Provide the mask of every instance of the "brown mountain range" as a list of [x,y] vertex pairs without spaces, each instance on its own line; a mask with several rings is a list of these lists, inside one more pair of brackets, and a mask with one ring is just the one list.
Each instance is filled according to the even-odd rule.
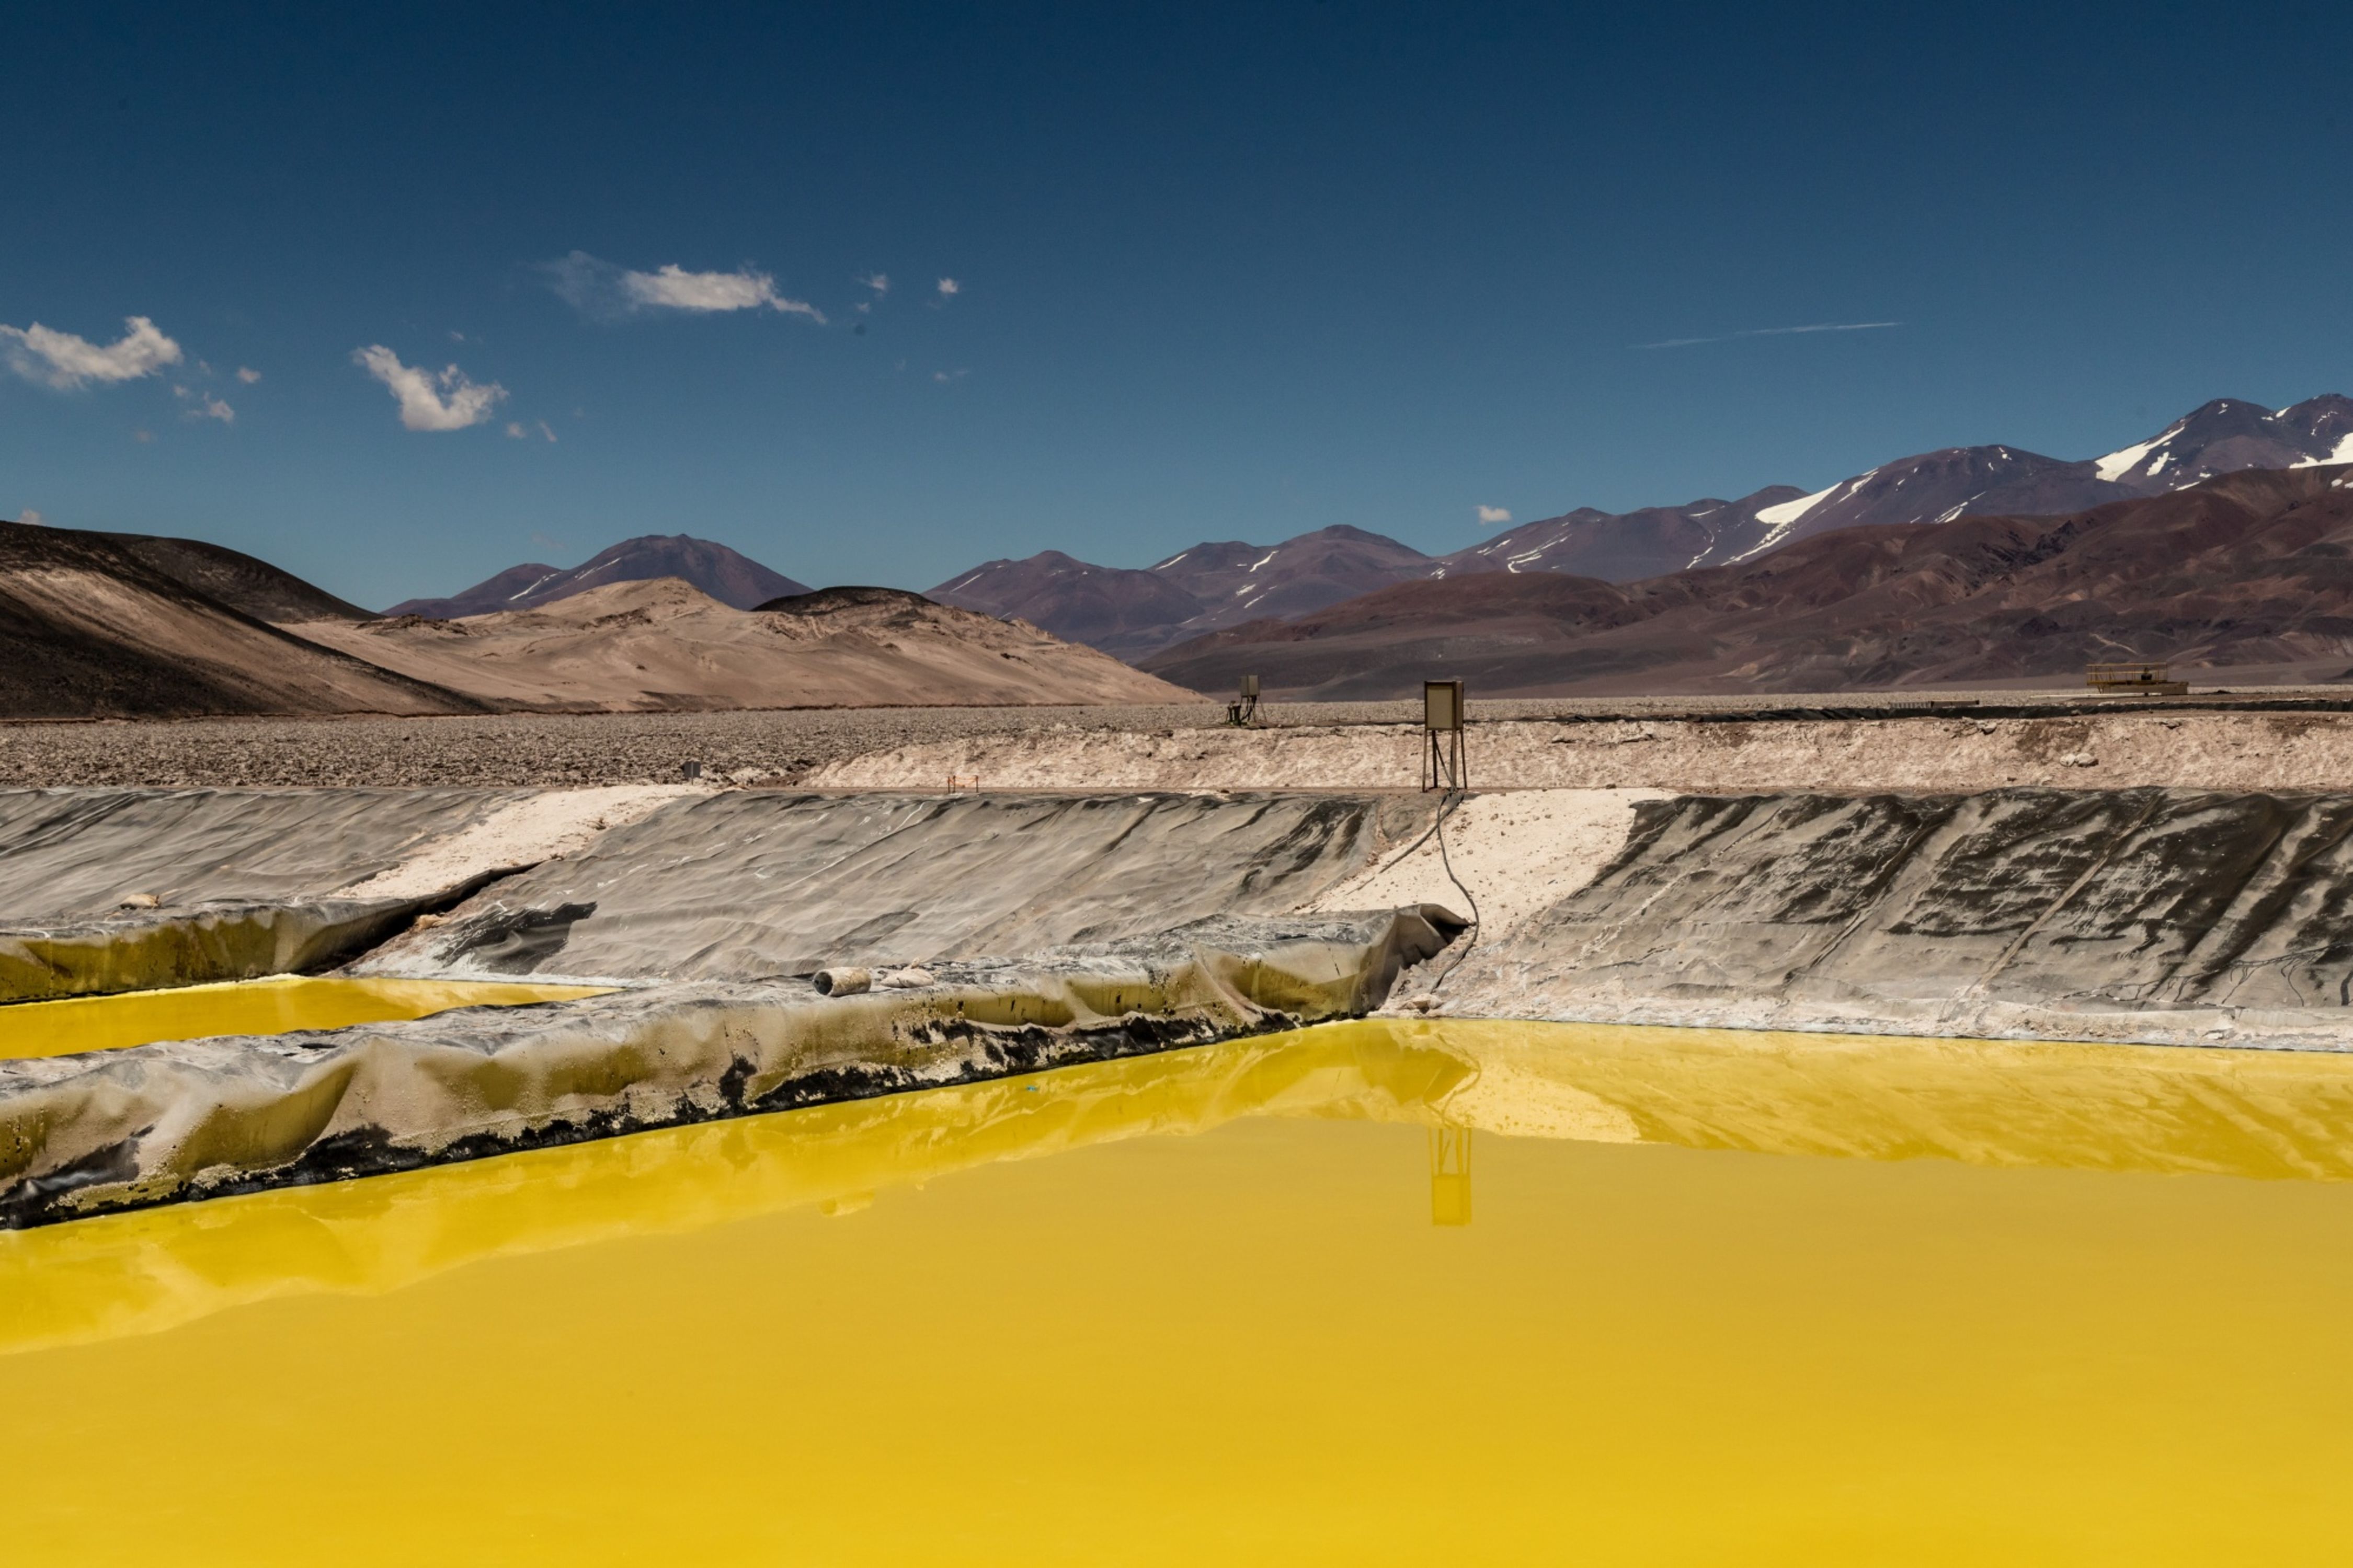
[[1216,692],[1255,672],[1271,696],[1340,700],[1407,696],[1425,678],[1461,677],[1485,696],[1812,690],[2064,676],[2099,659],[2168,658],[2184,667],[2305,665],[2333,675],[2353,661],[2353,467],[2309,467],[2232,473],[2170,494],[2128,500],[2060,517],[1962,516],[1940,524],[1858,527],[1816,535],[1746,563],[1685,571],[1625,585],[1553,573],[1485,574],[1399,584],[1290,622],[1263,622],[1193,639],[1145,661],[1145,668],[1183,686]]
[[1393,539],[1341,524],[1268,546],[1233,541],[1204,542],[1146,569],[1102,568],[1051,550],[1025,559],[991,561],[927,592],[937,602],[1025,620],[1059,635],[1127,658],[1149,653],[1182,637],[1261,618],[1301,614],[1428,572],[1431,559]]
[[1616,514],[1588,508],[1515,525],[1479,544],[1433,558],[1388,538],[1339,526],[1267,546],[1232,542],[1198,545],[1145,570],[1092,565],[1059,552],[987,563],[930,591],[936,599],[1025,619],[1060,635],[1134,659],[1187,638],[1259,618],[1299,616],[1391,583],[1483,574],[1564,573],[1623,584],[1686,570],[1745,563],[1818,534],[1855,527],[1945,522],[1968,515],[2062,515],[2137,496],[2168,492],[2222,472],[2353,461],[2353,399],[2329,394],[2274,411],[2242,400],[2215,399],[2156,436],[2103,458],[2072,462],[2003,445],[1949,447],[1896,459],[1811,493],[1778,484],[1734,500],[1713,498]]

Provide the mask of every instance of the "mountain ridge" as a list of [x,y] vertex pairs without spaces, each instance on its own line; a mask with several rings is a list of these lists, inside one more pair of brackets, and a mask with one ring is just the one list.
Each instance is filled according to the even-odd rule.
[[808,585],[779,574],[723,544],[682,534],[637,536],[613,544],[576,567],[565,569],[532,562],[510,567],[452,596],[406,600],[384,612],[386,616],[416,616],[442,620],[533,608],[594,588],[616,583],[677,577],[731,607],[747,610],[771,599],[810,591]]
[[2353,466],[2239,470],[2183,489],[2047,518],[1964,514],[1943,523],[1852,527],[1817,534],[1755,560],[1621,584],[1565,574],[1487,573],[1398,584],[1301,618],[1262,621],[1196,637],[1144,661],[1146,669],[1197,690],[1226,689],[1240,674],[1258,674],[1268,695],[1293,700],[1358,700],[1409,696],[1424,678],[1462,677],[1482,696],[1530,696],[1830,690],[1934,683],[1998,683],[2073,674],[2096,660],[2169,659],[2180,666],[2306,665],[2334,679],[2353,661]]
[[[1307,616],[1390,583],[1482,574],[1565,573],[1621,583],[1754,560],[1811,537],[1852,527],[1947,522],[1967,515],[2053,516],[2178,489],[2220,473],[2353,460],[2353,398],[2326,393],[2275,411],[2241,399],[2212,399],[2147,440],[2093,459],[2063,460],[2006,444],[1946,447],[1894,459],[1814,491],[1775,484],[1733,500],[1716,497],[1614,514],[1588,507],[1512,525],[1483,542],[1434,557],[1387,538],[1341,524],[1266,546],[1230,542],[1198,544],[1149,568],[1101,567],[1058,552],[987,563],[927,591],[940,601],[1022,619],[1127,658],[1145,659],[1180,642],[1265,617]],[[1228,567],[1238,552],[1270,561],[1290,554],[1282,595],[1237,595],[1176,569],[1207,552]],[[1313,570],[1314,542],[1342,533],[1381,542],[1388,553],[1360,558],[1345,577]]]

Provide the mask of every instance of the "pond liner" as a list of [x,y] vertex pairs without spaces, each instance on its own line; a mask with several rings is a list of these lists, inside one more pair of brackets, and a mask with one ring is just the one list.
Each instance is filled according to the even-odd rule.
[[445,910],[513,871],[502,869],[480,874],[428,896],[400,899],[307,899],[282,902],[224,901],[183,908],[130,911],[105,918],[0,927],[0,1005],[316,973],[347,963],[406,930],[419,916]]
[[1275,920],[1215,916],[1150,938],[1054,949],[1026,958],[935,964],[934,984],[825,997],[807,980],[655,985],[575,1002],[450,1012],[425,1019],[270,1037],[239,1037],[0,1063],[0,1227],[19,1228],[114,1210],[396,1171],[681,1123],[785,1110],[1166,1050],[1366,1013],[1383,1003],[1400,971],[1436,954],[1464,928],[1448,910],[1426,904],[1385,911]]
[[1459,1016],[1730,1027],[2334,1049],[2353,1048],[2353,794],[2142,788],[2095,792],[2020,787],[1968,794],[1689,795],[1642,802],[1620,853],[1585,886],[1472,952],[1446,986],[1447,1010]]

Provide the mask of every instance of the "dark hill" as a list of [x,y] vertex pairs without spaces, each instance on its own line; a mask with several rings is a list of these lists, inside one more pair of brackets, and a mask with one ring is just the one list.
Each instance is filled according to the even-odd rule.
[[754,606],[757,611],[800,615],[820,615],[841,609],[881,605],[913,609],[930,605],[934,602],[911,591],[878,586],[841,585],[782,596]]
[[351,604],[280,568],[237,551],[195,540],[126,533],[100,534],[150,567],[216,601],[257,619],[280,624],[325,620],[360,621],[372,618],[373,613]]
[[484,711],[478,700],[385,669],[284,632],[152,566],[133,546],[104,534],[0,522],[0,718],[26,719],[367,712],[411,714]]
[[511,567],[450,598],[406,600],[385,612],[387,616],[416,615],[442,619],[533,608],[589,589],[623,582],[677,577],[725,605],[746,610],[776,597],[809,592],[808,585],[780,574],[723,544],[681,534],[674,536],[641,536],[613,545],[576,568],[562,569],[533,563]]
[[993,560],[927,592],[932,600],[1006,618],[1018,617],[1067,640],[1082,642],[1121,657],[1130,657],[1165,647],[1183,625],[1202,613],[1201,602],[1178,585],[1145,570],[1095,566],[1054,550],[1022,559]]

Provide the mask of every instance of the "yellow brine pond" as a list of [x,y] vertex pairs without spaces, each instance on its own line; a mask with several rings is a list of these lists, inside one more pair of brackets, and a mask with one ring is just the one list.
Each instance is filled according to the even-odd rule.
[[0,1005],[0,1059],[33,1058],[130,1047],[161,1041],[237,1035],[264,1035],[417,1018],[467,1006],[513,1005],[599,994],[610,988],[505,983],[375,978],[284,976],[238,982]]
[[32,1563],[965,1563],[2200,1564],[2341,1561],[2353,1531],[2353,1057],[1534,1025],[1377,1021],[0,1235],[0,1458],[10,1560]]

